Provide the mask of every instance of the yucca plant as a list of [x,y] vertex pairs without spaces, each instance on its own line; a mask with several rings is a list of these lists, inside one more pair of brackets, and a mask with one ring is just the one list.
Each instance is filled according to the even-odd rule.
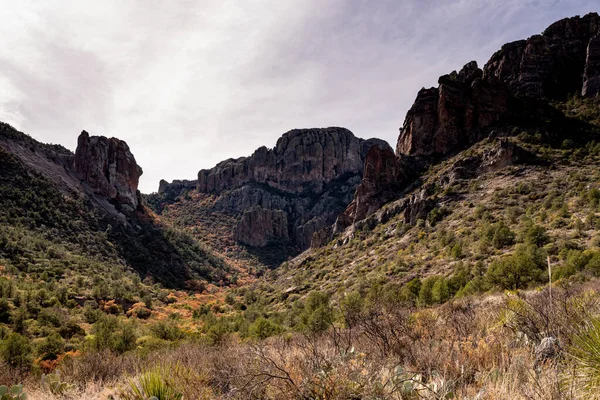
[[574,372],[576,380],[583,391],[589,394],[590,398],[598,398],[598,393],[600,393],[600,319],[594,318],[589,321],[586,328],[572,338],[572,343],[570,347],[570,353],[574,362]]
[[129,388],[121,393],[121,397],[125,400],[146,400],[150,399],[163,400],[183,400],[183,394],[176,389],[171,381],[168,377],[168,371],[163,368],[158,367],[143,373],[134,378],[129,381]]

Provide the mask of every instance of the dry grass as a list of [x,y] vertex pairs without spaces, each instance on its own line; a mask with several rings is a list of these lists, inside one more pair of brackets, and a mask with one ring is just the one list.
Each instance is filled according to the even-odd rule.
[[[63,380],[74,385],[74,389],[64,397],[53,397],[33,373],[26,377],[0,367],[0,383],[23,382],[30,399],[119,399],[140,374],[159,368],[166,380],[184,394],[185,399],[438,399],[453,397],[459,399],[589,399],[573,377],[577,366],[566,350],[571,346],[571,338],[583,329],[585,320],[600,313],[600,298],[595,281],[573,288],[554,288],[552,303],[544,291],[450,303],[433,309],[413,310],[382,304],[378,305],[379,312],[371,312],[353,321],[352,329],[336,327],[321,335],[300,334],[275,337],[259,342],[244,342],[231,338],[218,346],[189,343],[152,352],[143,356],[134,352],[119,356],[111,353],[88,353],[63,361],[61,367]],[[543,335],[557,336],[563,348],[558,357],[541,362],[536,359],[534,349]]]

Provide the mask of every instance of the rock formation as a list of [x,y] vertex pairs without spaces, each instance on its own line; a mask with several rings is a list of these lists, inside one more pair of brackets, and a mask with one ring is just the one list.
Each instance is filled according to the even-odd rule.
[[482,130],[500,120],[508,111],[509,95],[539,98],[565,99],[567,95],[580,91],[586,96],[595,96],[600,86],[600,40],[597,35],[600,25],[600,17],[595,12],[585,16],[563,19],[551,25],[540,35],[535,35],[527,39],[506,44],[489,59],[482,71],[475,62],[467,63],[460,72],[439,77],[439,88],[422,89],[418,94],[414,104],[408,112],[398,140],[397,154],[412,155],[446,155],[471,144],[480,139]]
[[586,62],[583,81],[582,95],[586,97],[596,97],[600,91],[600,33],[591,39],[588,45],[587,51]]
[[263,247],[272,242],[289,241],[287,215],[284,211],[278,210],[270,210],[259,207],[256,207],[244,212],[240,221],[235,230],[235,240],[248,245],[256,247]]
[[143,172],[137,164],[133,155],[124,141],[114,138],[108,138],[101,136],[91,136],[83,130],[78,139],[78,144],[73,163],[74,170],[81,179],[96,193],[110,200],[115,204],[130,210],[136,209],[139,203],[137,188],[139,179]]
[[340,232],[351,224],[362,219],[376,211],[385,203],[397,197],[400,190],[407,180],[407,176],[399,158],[394,153],[391,147],[372,146],[367,154],[364,167],[363,178],[355,193],[354,200],[338,218],[335,225],[334,232]]
[[216,197],[210,211],[221,212],[240,218],[233,236],[237,241],[251,246],[260,247],[284,241],[303,250],[310,246],[314,233],[334,223],[336,218],[352,200],[355,190],[360,182],[368,150],[374,146],[384,148],[389,146],[386,142],[376,139],[363,140],[356,137],[347,129],[332,127],[321,129],[296,129],[283,134],[273,149],[259,148],[251,156],[223,161],[213,168],[199,171],[198,181],[175,181],[171,183],[161,182],[158,192],[166,196],[172,196],[194,186],[198,192]]
[[439,88],[422,89],[418,94],[414,104],[408,112],[397,143],[397,154],[420,156],[444,155],[474,142],[479,139],[480,130],[499,120],[506,112],[508,108],[508,90],[496,79],[482,79],[483,72],[478,67],[476,62],[472,61],[464,66],[460,72],[442,76],[438,79]]
[[597,13],[591,13],[581,17],[566,18],[556,22],[550,26],[540,35],[535,35],[526,40],[522,40],[504,45],[500,50],[493,55],[484,68],[484,78],[497,77],[501,81],[507,84],[512,94],[529,96],[541,98],[564,99],[570,94],[581,91],[583,74],[586,67],[586,56],[590,41],[597,34],[600,27],[600,18]]
[[209,170],[201,170],[198,175],[198,191],[206,193],[216,193],[237,188],[249,183],[263,183],[277,189],[292,193],[313,192],[321,192],[324,185],[347,173],[355,173],[362,170],[365,155],[370,146],[375,143],[384,143],[383,141],[372,139],[367,141],[357,138],[347,129],[334,127],[322,129],[298,129],[287,132],[278,140],[274,149],[268,149],[264,146],[256,150],[252,156],[226,160]]
[[165,180],[160,180],[159,184],[158,193],[165,195],[172,195],[176,196],[180,194],[184,190],[195,190],[197,187],[197,180],[175,180],[170,183]]
[[[375,148],[367,159],[364,176],[353,201],[337,221],[333,232],[338,232],[375,212],[380,206],[394,198],[407,180],[407,176],[418,174],[422,169],[416,159],[434,160],[450,155],[475,143],[486,135],[486,130],[511,115],[511,104],[515,97],[523,96],[538,101],[544,99],[564,100],[570,94],[581,91],[584,96],[596,96],[600,89],[600,16],[594,12],[581,17],[566,18],[551,25],[540,35],[506,44],[489,59],[482,71],[473,60],[458,71],[439,77],[437,88],[421,89],[414,103],[408,112],[398,138],[395,157],[387,151]],[[498,148],[482,159],[464,159],[455,169],[450,179],[459,179],[477,172],[490,172],[515,162],[521,162],[529,157],[526,152],[507,141],[501,141]],[[414,211],[419,207],[407,207]]]

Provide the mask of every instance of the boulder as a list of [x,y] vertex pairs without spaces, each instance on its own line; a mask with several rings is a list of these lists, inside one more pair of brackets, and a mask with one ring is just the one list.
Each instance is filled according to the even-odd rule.
[[536,346],[535,351],[535,362],[534,364],[536,367],[545,362],[553,360],[560,354],[561,348],[560,343],[557,338],[550,336],[543,338],[540,343]]

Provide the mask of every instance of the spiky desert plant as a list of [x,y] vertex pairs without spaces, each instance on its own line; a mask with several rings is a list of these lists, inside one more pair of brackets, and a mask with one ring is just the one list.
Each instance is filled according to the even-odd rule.
[[146,372],[142,373],[129,381],[129,388],[125,390],[121,393],[121,397],[125,400],[146,400],[153,397],[159,400],[183,400],[183,394],[176,389],[173,384],[166,369],[161,367],[157,367]]
[[590,320],[586,327],[579,333],[573,336],[570,348],[570,353],[574,362],[574,374],[579,387],[592,398],[600,398],[600,318],[595,318]]

